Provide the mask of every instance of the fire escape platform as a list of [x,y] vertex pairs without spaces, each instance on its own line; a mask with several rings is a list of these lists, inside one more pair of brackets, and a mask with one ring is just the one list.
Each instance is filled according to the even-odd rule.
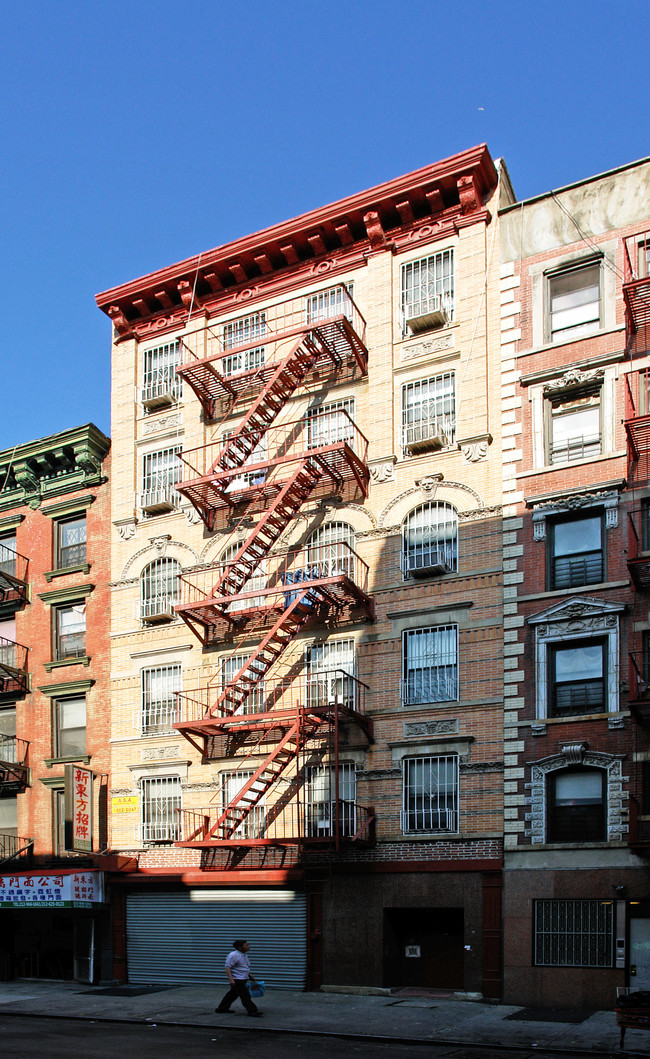
[[321,465],[322,478],[314,486],[310,495],[315,498],[336,495],[343,499],[368,496],[369,470],[346,441],[337,441],[325,446],[311,448],[246,465],[245,472],[240,468],[207,472],[199,477],[182,481],[176,484],[177,491],[192,503],[210,529],[215,527],[217,513],[230,513],[236,508],[245,506],[247,514],[259,513],[270,506],[289,480],[276,474],[278,469],[309,462]]
[[623,284],[623,295],[635,331],[650,323],[650,277],[641,277],[630,281]]
[[[242,629],[254,624],[255,632],[265,630],[273,625],[285,608],[285,597],[297,591],[292,583],[274,585],[269,588],[256,588],[237,595],[238,608],[234,612],[227,609],[233,605],[232,595],[208,596],[198,601],[175,604],[175,611],[188,623],[201,626],[210,632],[211,639],[235,626]],[[301,572],[299,584],[301,588],[309,587],[319,597],[319,602],[330,608],[338,609],[354,607],[362,607],[365,617],[374,618],[374,600],[345,574],[335,574],[328,576],[310,578],[307,571]],[[314,606],[314,617],[320,616],[319,608]],[[251,607],[245,607],[246,601],[250,601]]]
[[650,415],[633,417],[625,421],[625,429],[627,434],[629,446],[634,459],[638,459],[642,456],[650,453]]

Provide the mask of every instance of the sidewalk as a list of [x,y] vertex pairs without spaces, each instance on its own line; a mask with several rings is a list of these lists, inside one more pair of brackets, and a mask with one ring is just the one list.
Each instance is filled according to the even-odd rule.
[[[601,1056],[619,1054],[619,1032],[613,1011],[572,1014],[583,1021],[565,1022],[563,1012],[553,1012],[555,1021],[547,1021],[545,1012],[534,1012],[518,1007],[438,996],[362,995],[334,992],[308,993],[270,989],[259,1003],[265,1021],[249,1019],[237,1001],[237,1015],[216,1015],[213,1010],[225,989],[202,985],[112,988],[75,983],[23,980],[0,984],[0,1015],[12,1014],[221,1027],[232,1029],[338,1035],[430,1042],[555,1049]],[[650,1034],[637,1030],[627,1030],[624,1051],[650,1056]]]

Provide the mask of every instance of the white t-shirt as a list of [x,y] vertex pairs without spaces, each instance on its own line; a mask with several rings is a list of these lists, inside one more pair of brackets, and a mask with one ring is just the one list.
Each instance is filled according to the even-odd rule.
[[250,973],[250,963],[248,955],[235,949],[227,957],[225,963],[225,967],[230,969],[232,976],[235,980],[247,980]]

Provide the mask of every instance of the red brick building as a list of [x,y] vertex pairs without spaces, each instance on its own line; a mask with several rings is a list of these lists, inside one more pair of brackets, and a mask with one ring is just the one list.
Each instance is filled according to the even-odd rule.
[[109,561],[107,528],[110,516],[108,439],[92,423],[0,452],[0,905],[1,929],[0,972],[4,976],[93,979],[102,973],[100,954],[110,942],[101,854],[107,847],[106,793],[108,776]]
[[648,496],[648,281],[647,233],[650,228],[650,163],[646,160],[506,208],[501,215],[501,284],[504,465],[504,751],[505,769],[504,998],[507,1002],[553,1006],[611,1007],[617,985],[650,989],[650,967],[646,955],[650,931],[647,813],[649,745],[645,699],[648,675],[647,524]]

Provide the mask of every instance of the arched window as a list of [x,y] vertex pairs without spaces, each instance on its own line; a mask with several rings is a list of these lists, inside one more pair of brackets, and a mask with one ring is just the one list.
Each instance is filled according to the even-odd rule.
[[165,557],[154,561],[143,569],[140,580],[140,618],[144,621],[156,621],[171,620],[174,616],[174,606],[179,600],[179,577],[181,570],[179,562],[173,558]]
[[[253,575],[246,580],[241,590],[243,592],[250,592],[256,589],[265,589],[267,585],[267,565],[266,560],[262,560],[255,569]],[[262,606],[269,601],[263,596],[258,597],[248,597],[244,599],[234,598],[227,608],[231,611],[236,611],[254,608]],[[227,547],[219,558],[220,573],[224,574],[232,566],[241,547],[240,543],[235,542]]]
[[604,841],[606,837],[606,771],[598,768],[577,767],[558,770],[548,775],[548,800],[547,841],[553,843],[592,841]]
[[318,567],[318,577],[326,577],[344,574],[354,580],[355,566],[355,532],[352,526],[342,521],[333,521],[322,526],[312,534],[307,541],[308,557],[308,562],[310,569]]
[[402,570],[404,578],[419,577],[458,571],[458,517],[455,508],[446,502],[430,501],[415,508],[406,517],[403,524],[402,553]]

